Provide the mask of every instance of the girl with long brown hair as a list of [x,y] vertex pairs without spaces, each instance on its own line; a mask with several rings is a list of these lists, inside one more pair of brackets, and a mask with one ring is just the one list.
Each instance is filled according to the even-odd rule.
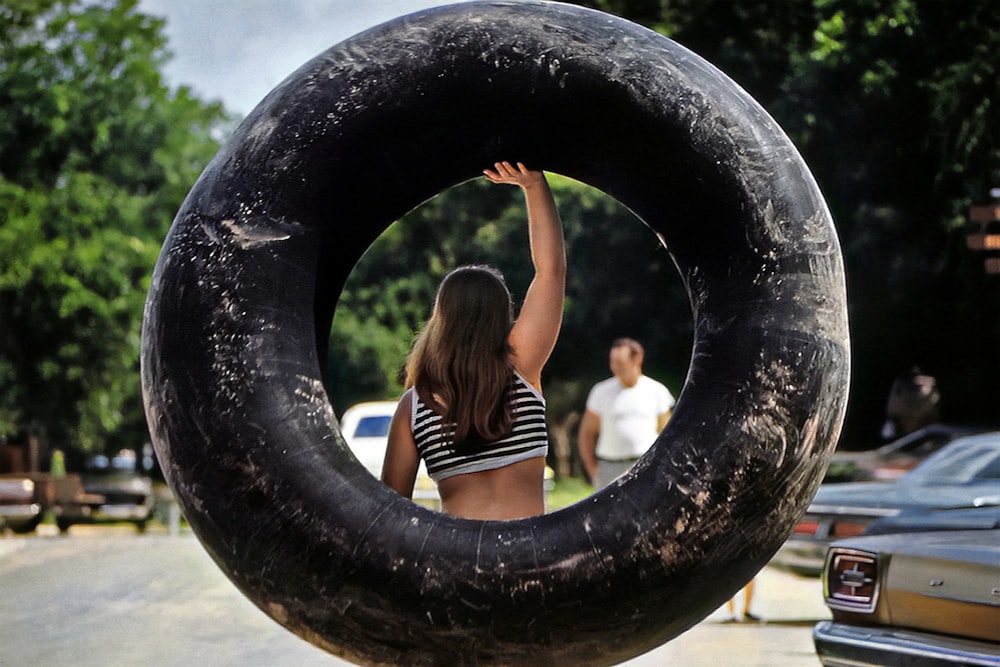
[[566,261],[562,229],[555,202],[543,172],[530,170],[520,163],[499,162],[483,173],[493,183],[518,185],[523,191],[527,208],[530,253],[535,272],[516,320],[512,297],[499,271],[489,266],[463,266],[448,273],[439,286],[430,318],[416,339],[406,363],[406,387],[393,418],[381,480],[402,495],[411,498],[420,457],[424,459],[430,476],[437,482],[444,513],[473,519],[517,519],[544,512],[543,478],[548,444],[540,374],[554,347],[561,326],[566,276]]

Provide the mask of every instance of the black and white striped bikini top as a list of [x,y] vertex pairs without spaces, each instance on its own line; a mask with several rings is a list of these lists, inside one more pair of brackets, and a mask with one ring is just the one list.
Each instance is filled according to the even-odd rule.
[[523,460],[546,455],[548,450],[548,437],[545,419],[545,401],[542,395],[515,371],[508,395],[513,417],[511,433],[498,440],[485,443],[477,449],[460,453],[451,448],[449,441],[442,436],[441,429],[443,418],[420,400],[417,392],[413,390],[411,422],[413,436],[420,456],[424,459],[429,476],[437,482],[455,475],[497,469]]

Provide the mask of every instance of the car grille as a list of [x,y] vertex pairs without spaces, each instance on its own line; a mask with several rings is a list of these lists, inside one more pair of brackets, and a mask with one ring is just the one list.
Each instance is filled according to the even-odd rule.
[[877,604],[879,589],[879,560],[877,554],[859,550],[835,547],[829,550],[826,561],[823,578],[826,603],[832,609],[872,614]]

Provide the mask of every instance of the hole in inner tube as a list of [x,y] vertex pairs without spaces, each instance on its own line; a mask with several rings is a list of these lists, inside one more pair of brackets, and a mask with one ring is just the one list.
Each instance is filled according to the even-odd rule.
[[[532,275],[523,196],[517,187],[493,185],[481,177],[447,189],[392,224],[371,245],[350,272],[334,310],[325,373],[328,394],[354,453],[374,476],[378,477],[387,433],[376,428],[403,390],[402,370],[411,342],[429,315],[438,284],[447,271],[464,264],[489,264],[502,270],[518,309]],[[550,439],[548,462],[551,478],[586,480],[577,448],[577,429],[591,386],[610,376],[608,353],[613,340],[624,335],[639,340],[645,348],[644,373],[664,383],[676,399],[680,393],[690,360],[693,324],[687,294],[663,240],[622,204],[601,191],[579,181],[547,172],[563,224],[569,268],[563,324],[557,344],[543,375]],[[431,481],[418,479],[415,501],[436,508]],[[569,500],[587,494],[591,488],[582,482],[567,484],[573,488]],[[361,402],[388,402],[357,408],[345,423],[346,411]]]

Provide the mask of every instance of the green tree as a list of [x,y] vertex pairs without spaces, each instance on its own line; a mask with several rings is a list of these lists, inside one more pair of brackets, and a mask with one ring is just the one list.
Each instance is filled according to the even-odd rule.
[[[334,406],[339,414],[354,401],[395,397],[400,393],[399,374],[412,337],[429,315],[437,285],[446,272],[461,264],[487,263],[502,269],[515,299],[522,297],[532,276],[523,199],[516,188],[500,187],[479,179],[448,190],[396,222],[372,246],[351,273],[337,306],[332,328],[327,382]],[[560,401],[571,411],[581,405],[591,382],[608,374],[607,355],[612,338],[625,335],[640,338],[649,349],[650,368],[678,390],[688,362],[691,334],[690,308],[670,256],[654,234],[621,205],[593,188],[557,175],[549,175],[565,229],[570,267],[563,330],[546,372],[547,395],[566,394]]]
[[[578,2],[645,24],[694,50],[731,76],[775,116],[805,156],[832,208],[845,252],[854,349],[852,395],[844,442],[852,447],[875,445],[892,379],[916,363],[938,377],[944,396],[945,420],[994,423],[1000,398],[1000,280],[983,272],[982,256],[965,248],[963,223],[969,204],[982,203],[990,187],[1000,185],[1000,112],[995,81],[1000,80],[1000,4],[986,0],[814,0],[807,2],[768,0],[597,0]],[[668,256],[627,212],[599,194],[566,183],[557,194],[568,232],[571,268],[564,331],[548,369],[552,379],[583,386],[604,372],[609,338],[625,332],[651,344],[653,369],[677,389],[690,349],[690,315]],[[504,267],[514,288],[525,272],[516,227],[503,227],[522,215],[514,198],[502,210],[482,198],[500,196],[470,185],[466,193],[450,191],[406,217],[390,253],[373,249],[366,261],[372,262],[340,301],[356,331],[369,332],[363,341],[348,332],[339,310],[334,329],[335,359],[357,359],[344,346],[360,346],[380,362],[373,375],[356,366],[341,374],[334,405],[358,395],[351,378],[367,377],[364,396],[393,396],[404,341],[420,325],[442,271],[460,261],[487,261]],[[389,324],[372,313],[398,313]],[[503,241],[490,247],[481,240],[494,237]],[[454,229],[459,241],[449,240],[445,232]]]
[[413,335],[428,317],[437,284],[447,271],[460,264],[489,263],[503,267],[513,291],[526,284],[524,257],[506,261],[512,255],[511,246],[524,247],[513,238],[526,227],[513,222],[519,202],[515,188],[503,188],[478,180],[452,188],[410,213],[383,233],[353,270],[338,302],[331,335],[331,350],[327,381],[333,403],[339,414],[352,402],[372,398],[386,398],[398,395],[400,389],[399,374]]
[[984,203],[990,188],[1000,184],[1000,114],[996,81],[1000,79],[1000,4],[990,0],[814,0],[807,2],[763,0],[735,3],[724,0],[599,0],[578,3],[608,10],[652,27],[694,50],[734,78],[770,111],[797,144],[827,196],[841,235],[847,269],[854,353],[852,396],[845,437],[848,446],[875,445],[892,378],[916,364],[938,377],[944,399],[943,416],[950,421],[997,422],[1000,399],[1000,280],[983,272],[983,256],[965,248],[964,223],[969,204]]
[[146,436],[139,392],[138,354],[141,313],[153,265],[170,221],[191,184],[218,147],[218,138],[231,122],[220,105],[200,102],[185,89],[170,91],[159,72],[168,56],[162,21],[137,12],[137,0],[94,2],[17,0],[0,7],[0,434],[29,429],[43,429],[54,445],[86,450],[141,445]]

